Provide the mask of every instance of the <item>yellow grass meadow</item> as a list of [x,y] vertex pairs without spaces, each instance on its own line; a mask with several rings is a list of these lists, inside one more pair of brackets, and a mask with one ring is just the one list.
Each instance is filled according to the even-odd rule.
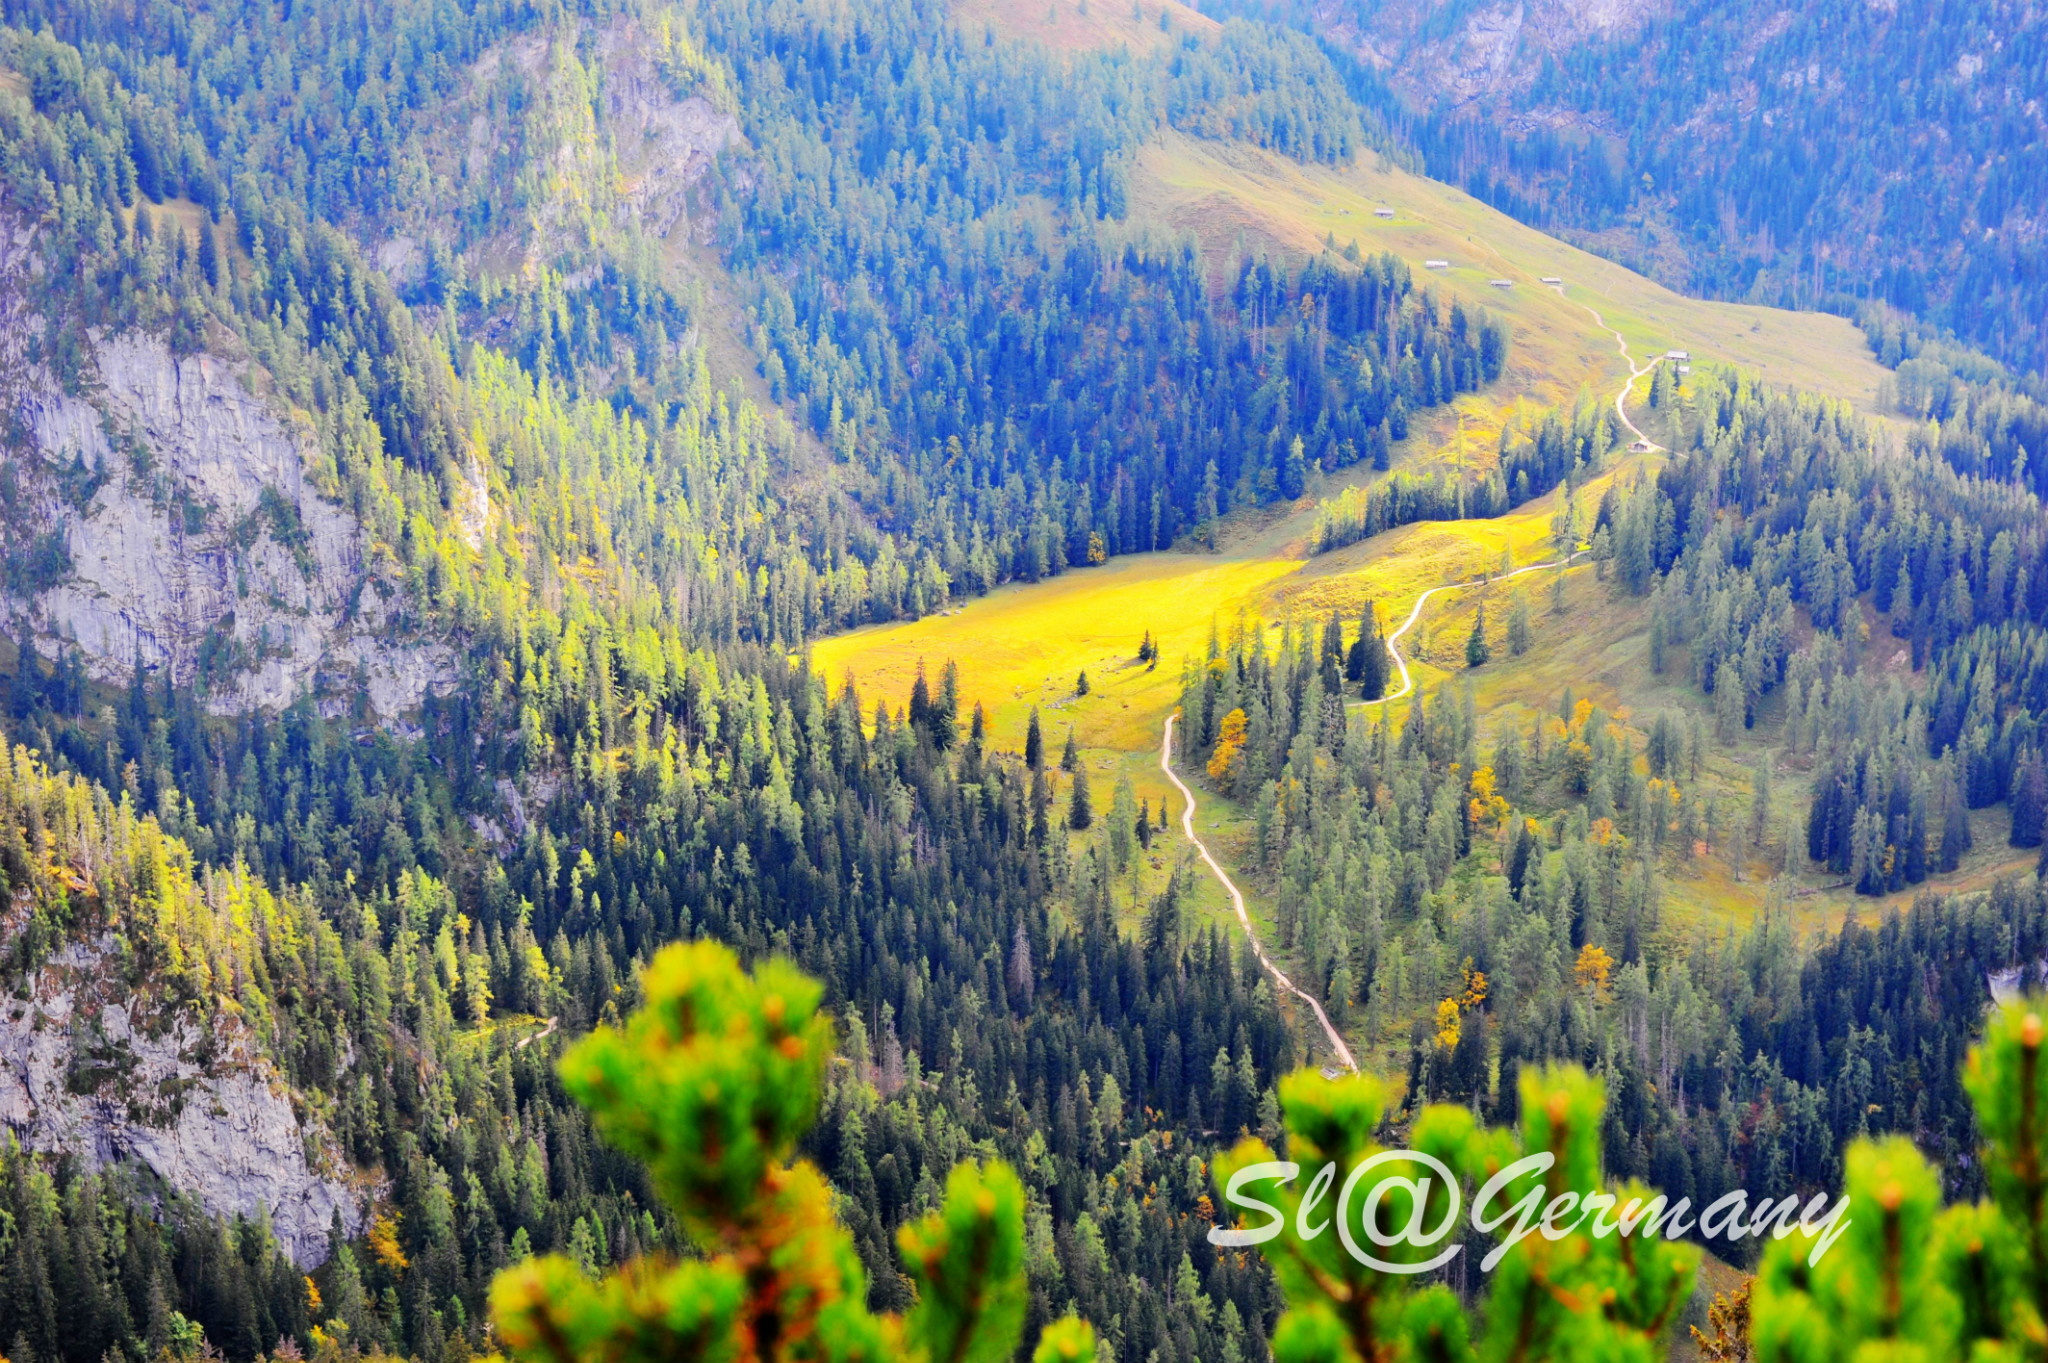
[[[921,662],[934,682],[949,659],[959,667],[963,704],[985,706],[993,747],[1020,751],[1030,710],[1037,707],[1050,756],[1074,733],[1100,801],[1122,776],[1154,807],[1169,800],[1175,835],[1117,896],[1127,914],[1158,890],[1177,855],[1180,804],[1157,767],[1162,726],[1178,700],[1183,664],[1246,621],[1277,637],[1283,620],[1319,623],[1335,610],[1351,624],[1369,600],[1390,630],[1427,588],[1550,560],[1559,489],[1493,521],[1416,523],[1319,557],[1306,553],[1316,499],[1380,475],[1358,468],[1321,479],[1302,501],[1227,516],[1214,551],[1132,555],[1037,583],[1013,585],[923,620],[870,627],[815,642],[811,662],[835,692],[851,676],[868,704],[903,705]],[[1131,219],[1118,230],[1158,240],[1193,233],[1220,289],[1239,254],[1262,250],[1294,257],[1335,246],[1396,253],[1432,288],[1504,315],[1514,335],[1510,364],[1500,383],[1419,418],[1395,458],[1397,468],[1490,465],[1503,423],[1530,424],[1549,408],[1589,399],[1607,405],[1648,358],[1683,349],[1694,363],[1732,363],[1767,380],[1823,392],[1871,412],[1881,373],[1858,330],[1843,318],[1697,300],[1516,222],[1452,188],[1365,158],[1350,168],[1309,167],[1238,145],[1227,147],[1166,134],[1145,152],[1133,178]],[[1419,687],[1471,684],[1487,746],[1505,726],[1529,727],[1570,688],[1640,730],[1659,712],[1698,712],[1682,648],[1661,677],[1648,669],[1646,602],[1617,595],[1583,563],[1566,574],[1561,612],[1554,608],[1550,573],[1434,597],[1404,647]],[[1782,816],[1760,849],[1733,839],[1665,876],[1666,930],[1743,926],[1764,907],[1793,827]],[[1138,42],[1157,27],[1092,17],[1072,0],[1042,10],[966,6],[961,20],[986,22],[998,35],[1076,47]],[[1854,898],[1800,859],[1776,891],[1806,929],[1882,912],[1884,903]],[[1252,829],[1248,809],[1205,791],[1195,829],[1228,865],[1242,868]],[[1769,752],[1763,734],[1744,734],[1710,753],[1702,779],[1746,809],[1751,768]],[[2007,869],[2013,853],[1988,826],[1962,869],[1933,888],[1978,884]],[[1583,524],[1612,480],[1654,475],[1663,455],[1626,455],[1577,492]],[[1534,646],[1510,657],[1503,636],[1511,594],[1524,594],[1535,617]],[[1494,662],[1476,671],[1463,666],[1463,644],[1482,600],[1495,635]],[[1186,883],[1195,913],[1235,929],[1214,878],[1194,873]],[[1256,926],[1269,936],[1273,905],[1258,880],[1235,872]],[[1654,439],[1665,435],[1645,405],[1646,373],[1630,387],[1629,414]],[[1781,771],[1780,809],[1805,805],[1802,773]],[[1135,657],[1147,631],[1161,650],[1152,668]],[[1354,1037],[1369,1058],[1386,1038]]]

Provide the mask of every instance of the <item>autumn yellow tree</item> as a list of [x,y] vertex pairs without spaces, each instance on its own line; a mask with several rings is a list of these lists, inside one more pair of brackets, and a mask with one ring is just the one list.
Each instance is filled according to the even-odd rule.
[[1608,988],[1614,959],[1607,951],[1593,943],[1587,943],[1582,948],[1575,962],[1574,973],[1579,986],[1587,989],[1597,997],[1604,995]]
[[1497,779],[1492,767],[1481,765],[1473,771],[1470,783],[1469,814],[1473,825],[1481,827],[1491,827],[1501,824],[1509,812],[1509,802],[1497,793]]
[[1209,777],[1227,793],[1232,791],[1242,769],[1242,755],[1245,744],[1247,727],[1245,712],[1239,708],[1231,711],[1224,717],[1219,730],[1219,736],[1207,766]]

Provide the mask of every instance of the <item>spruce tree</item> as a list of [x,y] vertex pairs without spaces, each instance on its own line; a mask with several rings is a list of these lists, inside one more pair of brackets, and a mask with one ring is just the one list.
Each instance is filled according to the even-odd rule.
[[1068,826],[1075,831],[1083,831],[1091,826],[1093,819],[1092,807],[1086,770],[1077,766],[1073,771],[1067,817]]
[[1360,632],[1347,658],[1345,679],[1359,683],[1362,698],[1369,701],[1381,698],[1386,691],[1390,662],[1373,603],[1367,602],[1361,611]]
[[1480,667],[1490,661],[1491,653],[1486,637],[1485,609],[1483,601],[1476,612],[1473,626],[1465,647],[1466,664],[1470,668]]
[[933,715],[933,704],[922,657],[917,664],[915,677],[907,709],[906,720],[918,735],[928,740],[932,738],[931,727]]
[[933,745],[941,751],[951,750],[957,740],[957,725],[959,705],[959,680],[957,663],[949,659],[943,668],[939,696],[932,702],[930,722]]
[[1507,628],[1507,639],[1511,654],[1521,656],[1527,652],[1532,642],[1530,614],[1525,596],[1519,591],[1512,596],[1510,607],[1510,615]]

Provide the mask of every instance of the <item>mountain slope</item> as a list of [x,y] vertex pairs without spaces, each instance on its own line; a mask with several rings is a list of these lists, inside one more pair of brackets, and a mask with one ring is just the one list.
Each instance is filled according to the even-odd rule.
[[1782,7],[1739,0],[1612,4],[1360,3],[1356,0],[1216,0],[1211,11],[1285,14],[1351,61],[1354,88],[1430,171],[1521,217],[1635,265],[1675,288],[1748,301],[1851,311],[1871,300],[1887,300],[1957,334],[2023,372],[2042,373],[2048,352],[2042,321],[2048,266],[2039,206],[2048,195],[2048,33],[2037,7],[2012,2],[1972,8],[1931,0]]

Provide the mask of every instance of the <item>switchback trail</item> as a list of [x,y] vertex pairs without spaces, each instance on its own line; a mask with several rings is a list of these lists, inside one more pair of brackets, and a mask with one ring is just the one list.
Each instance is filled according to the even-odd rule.
[[1566,568],[1577,555],[1576,551],[1564,558],[1528,566],[1491,579],[1479,579],[1442,584],[1426,590],[1418,596],[1409,616],[1399,628],[1386,638],[1385,643],[1401,677],[1400,687],[1376,700],[1350,702],[1356,706],[1381,705],[1404,698],[1413,691],[1413,683],[1407,661],[1398,647],[1400,639],[1416,625],[1427,602],[1436,594],[1482,585],[1489,581],[1504,581],[1527,574],[1554,568]]
[[1331,1048],[1345,1067],[1355,1073],[1358,1067],[1347,1045],[1330,1020],[1318,999],[1295,985],[1263,951],[1249,918],[1243,896],[1223,867],[1197,835],[1194,828],[1196,801],[1193,792],[1176,774],[1171,763],[1176,716],[1169,715],[1165,722],[1161,758],[1162,770],[1185,799],[1182,821],[1184,833],[1230,897],[1241,925],[1254,953],[1264,968],[1284,990],[1301,1000],[1313,1011]]
[[[1632,358],[1625,338],[1620,331],[1608,325],[1598,310],[1583,302],[1578,305],[1586,309],[1600,328],[1615,337],[1620,358],[1631,369],[1630,377],[1617,392],[1614,401],[1615,410],[1621,422],[1636,438],[1652,452],[1665,449],[1649,439],[1630,419],[1625,409],[1625,398],[1636,378],[1656,367],[1661,359],[1654,358],[1639,367]],[[1563,284],[1549,286],[1561,297],[1565,296]]]
[[[1195,795],[1173,770],[1171,761],[1176,717],[1170,714],[1165,723],[1161,757],[1161,768],[1186,801],[1181,822],[1186,835],[1230,897],[1246,937],[1263,967],[1284,990],[1305,1002],[1314,1013],[1332,1049],[1346,1067],[1356,1073],[1358,1067],[1348,1047],[1331,1022],[1319,1000],[1298,987],[1266,955],[1251,924],[1242,895],[1226,871],[1194,831]],[[1415,688],[1408,664],[1398,643],[1417,623],[1429,599],[1438,594],[1551,569],[1567,568],[1577,556],[1576,550],[1562,558],[1521,568],[1495,578],[1445,583],[1421,592],[1404,622],[1385,642],[1402,679],[1399,688],[1375,701],[1351,702],[1355,705],[1385,704],[1408,696]],[[1639,366],[1630,355],[1624,334],[1607,324],[1598,310],[1582,302],[1598,327],[1614,336],[1622,362],[1628,366],[1631,374],[1615,394],[1614,407],[1621,424],[1643,445],[1653,452],[1664,449],[1646,436],[1628,416],[1624,401],[1635,380],[1661,362],[1657,358]],[[1507,266],[1507,259],[1483,238],[1481,243]],[[1563,284],[1549,285],[1560,297],[1566,296]],[[1507,267],[1515,273],[1527,273],[1515,266]]]

